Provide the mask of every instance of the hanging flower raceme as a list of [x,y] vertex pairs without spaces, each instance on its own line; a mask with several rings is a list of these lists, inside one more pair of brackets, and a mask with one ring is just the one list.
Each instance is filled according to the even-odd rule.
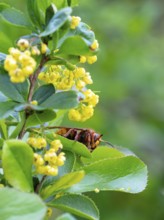
[[45,148],[47,147],[47,144],[46,139],[45,139],[41,137],[29,137],[27,141],[28,144],[32,147],[37,150],[39,150],[43,149],[43,152],[35,153],[34,154],[34,164],[36,171],[36,173],[44,175],[50,175],[54,176],[58,175],[58,168],[59,166],[63,166],[66,159],[65,157],[65,153],[63,152],[59,152],[62,148],[63,146],[60,140],[55,140],[51,141],[49,149]]
[[92,90],[88,89],[83,92],[84,98],[82,98],[78,106],[74,109],[69,110],[68,116],[70,120],[77,121],[85,121],[92,117],[94,113],[94,108],[98,102],[99,100],[99,96],[95,94]]

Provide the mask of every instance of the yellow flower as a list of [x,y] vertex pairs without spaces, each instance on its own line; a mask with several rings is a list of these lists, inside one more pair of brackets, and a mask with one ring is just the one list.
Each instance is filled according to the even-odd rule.
[[47,145],[46,139],[45,139],[41,137],[36,138],[34,137],[30,137],[29,139],[28,137],[27,143],[33,147],[39,149],[45,148]]
[[88,59],[84,56],[80,56],[80,63],[85,63],[87,60]]
[[38,46],[33,46],[31,49],[31,53],[33,56],[38,55],[40,55],[40,50],[36,47]]
[[44,148],[48,145],[47,144],[46,139],[45,139],[41,137],[39,137],[38,139],[37,137],[37,141],[38,147],[39,149]]
[[94,112],[93,106],[88,105],[90,106],[82,105],[81,112],[82,112],[81,121],[86,121],[87,120],[93,116]]
[[79,24],[81,20],[81,18],[77,16],[72,16],[71,24],[70,27],[71,29],[75,29]]
[[50,175],[54,176],[58,175],[58,168],[57,167],[53,167],[49,165],[46,165],[45,168],[45,175]]
[[64,148],[63,147],[63,146],[60,140],[54,140],[50,143],[52,149],[53,148],[55,151],[56,152],[60,149]]
[[99,96],[95,94],[92,90],[89,89],[83,92],[84,96],[85,94],[85,99],[84,97],[83,102],[87,102],[89,106],[90,105],[93,106],[93,107],[97,105],[95,104],[97,104],[99,100]]
[[89,72],[86,72],[84,77],[81,79],[87,84],[92,84],[93,82]]
[[46,53],[48,48],[46,44],[45,43],[41,43],[41,53],[44,54]]
[[97,188],[94,189],[95,193],[99,193],[101,191]]
[[4,65],[5,70],[9,71],[12,70],[16,70],[14,69],[18,68],[17,62],[15,58],[11,55],[7,55],[5,60]]
[[70,109],[72,110],[69,110],[68,116],[70,120],[77,121],[81,121],[81,115],[78,110],[74,109]]
[[95,50],[99,48],[99,44],[97,40],[94,40],[94,41],[90,47],[92,50]]
[[44,161],[41,155],[40,155],[36,153],[34,153],[34,163],[36,166],[40,166],[44,165]]
[[20,39],[17,43],[17,46],[22,50],[24,50],[28,48],[29,47],[29,43],[28,40],[24,39]]
[[88,56],[87,58],[87,62],[90,64],[92,64],[96,62],[97,60],[97,56],[96,55],[94,56]]
[[66,153],[62,152],[58,155],[57,161],[56,162],[57,166],[61,166],[64,165],[65,159],[66,161],[65,154]]
[[31,54],[29,50],[26,50],[22,52],[19,50],[15,48],[10,48],[9,51],[10,54],[6,56],[6,58],[4,64],[4,69],[8,71],[10,78],[10,80],[14,83],[20,83],[25,81],[27,77],[29,77],[34,71],[36,66],[36,62],[31,56]]
[[38,102],[35,100],[34,100],[29,103],[33,105],[38,105]]

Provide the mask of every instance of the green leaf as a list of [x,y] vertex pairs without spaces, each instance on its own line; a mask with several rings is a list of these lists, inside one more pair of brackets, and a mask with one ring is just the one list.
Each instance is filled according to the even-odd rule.
[[[40,28],[41,30],[42,26],[42,22],[44,19],[44,14],[42,14],[43,16],[43,18],[41,17],[40,16],[38,5],[38,1],[36,0],[28,0],[27,3],[27,7],[29,16],[31,20],[35,26]],[[43,19],[42,21],[39,19]],[[45,2],[47,2],[46,0]]]
[[0,102],[2,102],[7,101],[7,97],[1,92],[0,93]]
[[20,140],[11,139],[4,142],[2,156],[2,166],[4,170],[4,174],[6,179],[9,183],[9,184],[18,189],[28,192],[33,191],[32,174],[33,155],[33,151],[32,150],[27,143],[24,142]]
[[111,159],[104,159],[84,166],[80,168],[85,171],[85,176],[83,180],[70,188],[67,191],[75,193],[80,193],[85,192],[92,191],[96,189],[103,190],[110,190],[127,192],[132,193],[138,193],[144,190],[146,186],[147,182],[147,170],[146,166],[142,161],[137,158],[133,156],[128,156],[124,157]]
[[3,64],[3,63],[6,58],[6,54],[0,52],[0,65]]
[[60,198],[54,200],[49,203],[48,204],[48,205],[62,210],[79,216],[90,220],[98,220],[99,218],[99,212],[94,202],[89,198],[83,195],[69,194],[70,195],[66,195],[59,197]]
[[56,220],[78,220],[76,218],[68,213],[65,213],[56,218]]
[[43,103],[42,102],[40,106],[47,108],[60,109],[67,109],[76,107],[78,105],[77,94],[75,91],[65,91],[63,92],[59,92],[55,94],[54,94],[48,98]]
[[68,38],[67,38],[61,46],[60,49],[59,53],[70,55],[78,55],[76,56],[84,55],[88,55],[90,54],[90,50],[88,45],[86,43],[82,38],[81,36],[72,36]]
[[84,162],[82,163],[93,163],[97,161],[102,160],[106,158],[109,158],[107,159],[112,158],[110,159],[124,157],[125,155],[121,152],[114,148],[107,147],[103,146],[100,146],[96,148],[92,153],[92,157],[90,158],[84,158],[80,159]]
[[8,137],[7,127],[4,120],[0,120],[0,132],[1,136],[3,139],[7,139]]
[[0,91],[6,96],[15,101],[20,102],[25,102],[27,98],[28,90],[28,84],[27,80],[23,83],[13,83],[11,82],[9,77],[8,74],[4,73],[1,73],[0,76]]
[[88,149],[85,145],[77,141],[71,140],[68,139],[62,136],[56,134],[57,139],[61,140],[64,149],[67,150],[71,151],[81,156],[91,159],[92,155]]
[[51,4],[46,10],[46,15],[45,20],[46,26],[48,24],[51,19],[55,14],[57,11],[57,9],[55,5],[53,4]]
[[15,102],[9,101],[5,101],[7,102],[1,102],[0,107],[0,118],[6,118],[13,112],[15,108],[18,104]]
[[68,7],[63,9],[62,9],[57,12],[51,19],[47,25],[45,29],[40,35],[42,37],[44,37],[53,33],[59,29],[66,21],[69,17],[70,13],[71,15],[72,9]]
[[[8,49],[13,46],[12,42],[8,35],[7,35],[3,32],[1,30],[0,35],[1,42],[0,47],[0,51],[4,53],[8,53]],[[1,61],[0,63],[2,66],[3,61]]]
[[27,110],[28,109],[30,111],[35,111],[33,110],[37,111],[41,111],[45,110],[45,108],[38,105],[35,105],[27,103],[24,103],[20,104],[15,107],[15,111],[20,112],[20,111],[24,111],[26,109]]
[[43,219],[46,213],[46,207],[42,200],[41,201],[40,197],[35,194],[27,193],[18,191],[18,190],[11,188],[1,188],[0,191],[0,208],[1,206],[0,218],[4,220],[10,220],[8,219],[18,220],[27,220],[32,219],[39,220]]
[[0,3],[0,14],[4,20],[15,26],[27,28],[31,28],[31,24],[30,22],[24,14],[20,11],[12,7],[11,9],[10,5],[4,4],[5,3]]
[[43,85],[38,88],[35,92],[32,98],[32,100],[37,100],[38,102],[38,104],[40,104],[45,101],[52,95],[55,93],[55,89],[53,85],[54,84],[45,84],[47,85]]
[[19,134],[24,126],[26,120],[26,116],[25,112],[21,112],[20,115],[20,120],[17,125],[16,127],[15,125],[15,127],[9,138],[12,139],[13,138],[17,138]]
[[52,110],[48,110],[50,109],[42,111],[35,112],[31,115],[30,115],[26,121],[26,125],[25,126],[26,128],[34,126],[43,124],[44,123],[52,120],[56,117],[56,113]]
[[56,181],[51,185],[48,186],[44,188],[42,188],[40,193],[41,197],[45,199],[56,194],[61,191],[66,190],[66,189],[71,187],[73,185],[79,182],[83,179],[85,174],[83,170],[79,171],[66,174]]
[[[62,37],[58,43],[59,52],[58,53],[58,54],[81,55],[92,55],[96,52],[93,52],[90,48],[91,44],[93,43],[95,39],[95,35],[93,31],[91,30],[89,26],[82,22],[80,22],[80,23],[76,29],[75,30],[71,30],[66,34]],[[67,49],[68,46],[68,51]]]
[[75,164],[75,160],[76,160],[75,156],[72,152],[66,151],[64,151],[65,153],[66,160],[63,166],[59,167],[59,172],[57,176],[47,176],[44,181],[42,185],[42,188],[44,188],[49,185],[50,185],[56,181],[62,176],[68,173],[72,172],[73,168]]

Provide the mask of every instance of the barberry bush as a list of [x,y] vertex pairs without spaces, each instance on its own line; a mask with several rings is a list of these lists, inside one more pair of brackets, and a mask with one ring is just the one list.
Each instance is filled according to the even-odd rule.
[[[99,142],[94,139],[96,133],[91,130],[90,136],[84,137],[84,133],[78,133],[75,128],[71,129],[64,128],[57,130],[65,114],[72,121],[83,122],[93,116],[95,107],[99,100],[99,96],[88,87],[93,83],[90,73],[84,67],[84,63],[92,64],[96,62],[99,45],[94,33],[88,25],[82,21],[80,17],[72,15],[72,8],[78,5],[78,0],[27,0],[27,16],[20,11],[4,3],[0,3],[0,10],[1,16],[6,23],[28,30],[29,34],[13,41],[13,47],[8,48],[8,53],[0,53],[0,163],[0,219],[6,220],[13,219],[33,219],[38,220],[50,218],[54,207],[68,213],[58,216],[58,220],[77,219],[70,214],[87,219],[96,220],[100,219],[99,212],[94,202],[83,193],[91,191],[98,193],[103,190],[110,190],[131,193],[138,193],[145,189],[147,182],[147,169],[145,164],[131,152],[121,147],[97,146]],[[77,132],[75,140],[68,139],[67,131]],[[77,135],[81,135],[79,143]],[[92,150],[93,144],[96,149]],[[86,130],[81,128],[82,132]]]

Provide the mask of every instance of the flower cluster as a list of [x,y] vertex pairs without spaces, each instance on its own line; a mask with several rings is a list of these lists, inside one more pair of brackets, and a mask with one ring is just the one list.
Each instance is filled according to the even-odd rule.
[[42,149],[46,147],[47,145],[46,139],[42,137],[36,137],[38,138],[34,137],[29,137],[27,141],[27,143],[31,146],[36,149]]
[[[95,55],[91,56],[80,56],[80,63],[86,63],[87,61],[88,64],[92,64],[96,62],[97,60],[97,56]],[[97,40],[94,40],[94,41],[90,47],[90,49],[94,51],[98,49],[99,48],[99,44]]]
[[18,41],[18,45],[20,49],[14,48],[13,47],[9,49],[9,55],[7,55],[7,56],[4,63],[4,69],[8,71],[10,78],[10,80],[14,83],[19,83],[24,82],[26,78],[30,76],[34,72],[36,65],[36,64],[35,60],[31,57],[31,53],[28,49],[29,45],[28,41],[23,39]]
[[21,83],[25,81],[30,75],[34,73],[36,66],[36,62],[34,58],[32,56],[38,55],[46,53],[47,49],[47,45],[43,43],[41,43],[40,50],[39,49],[37,46],[31,46],[28,40],[24,39],[20,39],[17,43],[18,48],[14,48],[14,47],[9,48],[9,55],[7,55],[4,63],[4,67],[6,71],[8,71],[10,78],[11,82],[16,83]]
[[94,112],[94,108],[98,102],[99,100],[99,96],[95,94],[92,90],[89,89],[84,91],[81,93],[85,96],[84,97],[80,102],[80,103],[77,108],[69,110],[68,116],[70,120],[79,121],[85,121],[89,119],[89,118],[93,116]]
[[83,89],[87,84],[92,84],[93,82],[89,73],[90,72],[86,72],[84,68],[74,68],[76,69],[72,71],[67,69],[68,68],[62,68],[62,66],[56,65],[58,66],[53,65],[49,67],[49,69],[45,72],[41,72],[38,77],[41,80],[47,83],[52,83],[58,91],[59,90],[68,90],[73,88],[79,90]]
[[[34,165],[36,169],[36,172],[43,175],[50,175],[54,176],[58,175],[58,167],[64,165],[65,160],[66,160],[64,152],[57,153],[63,148],[61,147],[63,147],[60,141],[61,140],[54,140],[50,142],[50,147],[48,150],[46,149],[45,150],[43,155],[38,153],[34,153]],[[36,138],[34,137],[30,137],[27,142],[30,145],[34,148],[37,149],[41,149],[46,148],[47,143],[45,139],[41,137]]]
[[84,121],[88,119],[93,116],[94,111],[93,107],[94,108],[98,102],[98,95],[94,94],[94,93],[91,89],[86,90],[86,85],[94,83],[93,82],[89,72],[86,72],[84,68],[78,67],[77,67],[72,71],[58,65],[53,65],[49,67],[49,68],[46,72],[42,72],[40,73],[38,78],[43,81],[47,83],[52,83],[58,91],[59,90],[67,90],[74,89],[78,91],[79,91],[82,96],[81,98],[80,96],[80,103],[78,107],[70,110],[68,115],[70,120],[79,121]]

